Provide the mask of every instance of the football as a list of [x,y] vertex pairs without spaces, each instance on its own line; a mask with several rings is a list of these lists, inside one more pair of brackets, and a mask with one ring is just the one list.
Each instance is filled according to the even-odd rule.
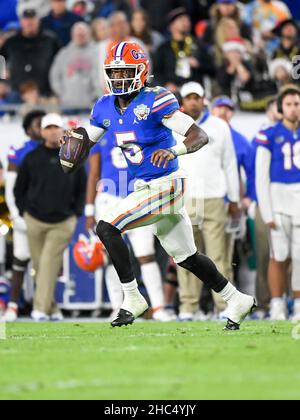
[[84,162],[87,158],[89,154],[90,146],[90,142],[89,137],[87,132],[84,128],[80,127],[72,130],[67,133],[64,137],[65,142],[61,147],[59,157],[60,155],[60,160],[64,173],[71,173],[77,170]]

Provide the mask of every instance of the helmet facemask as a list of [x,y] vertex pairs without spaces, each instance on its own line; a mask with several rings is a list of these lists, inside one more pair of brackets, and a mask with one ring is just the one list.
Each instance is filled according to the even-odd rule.
[[[105,65],[104,68],[105,79],[106,83],[109,93],[116,96],[129,95],[135,92],[141,90],[144,86],[141,77],[146,68],[144,64],[131,65],[127,65],[122,63],[123,64],[115,64]],[[128,69],[134,69],[135,73],[134,77],[130,78],[120,78],[122,79],[111,78],[111,70],[126,70]],[[114,87],[114,84],[119,82],[123,83],[121,87]],[[129,86],[125,85],[129,84]]]

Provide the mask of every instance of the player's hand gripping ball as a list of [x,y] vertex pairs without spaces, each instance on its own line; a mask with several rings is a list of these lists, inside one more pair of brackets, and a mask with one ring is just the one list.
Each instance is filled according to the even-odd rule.
[[65,173],[71,173],[77,170],[85,161],[88,157],[91,143],[87,132],[84,128],[80,127],[72,130],[67,131],[64,135],[60,140],[61,147],[59,156],[62,167]]

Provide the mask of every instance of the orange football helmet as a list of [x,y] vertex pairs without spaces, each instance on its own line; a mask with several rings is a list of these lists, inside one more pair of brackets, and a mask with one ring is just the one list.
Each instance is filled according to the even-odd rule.
[[[109,52],[105,61],[104,66],[105,79],[109,93],[115,95],[127,95],[140,90],[146,85],[147,79],[149,72],[149,60],[146,54],[138,44],[133,42],[122,42],[112,47],[112,48]],[[134,69],[134,77],[130,78],[123,78],[121,79],[111,78],[111,70],[115,70],[117,69],[121,70]],[[122,83],[122,87],[113,87],[116,82]]]
[[93,272],[102,267],[106,265],[107,259],[104,246],[95,235],[90,235],[90,237],[86,237],[85,235],[80,235],[78,240],[73,249],[73,257],[78,267],[84,271]]

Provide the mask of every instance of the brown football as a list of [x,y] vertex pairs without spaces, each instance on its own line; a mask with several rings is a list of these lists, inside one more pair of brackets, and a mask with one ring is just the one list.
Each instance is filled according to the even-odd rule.
[[89,137],[87,132],[84,128],[80,127],[73,130],[64,136],[65,143],[61,147],[59,157],[60,155],[60,160],[64,173],[71,173],[77,170],[84,163],[87,158],[89,154],[90,146],[90,142]]

